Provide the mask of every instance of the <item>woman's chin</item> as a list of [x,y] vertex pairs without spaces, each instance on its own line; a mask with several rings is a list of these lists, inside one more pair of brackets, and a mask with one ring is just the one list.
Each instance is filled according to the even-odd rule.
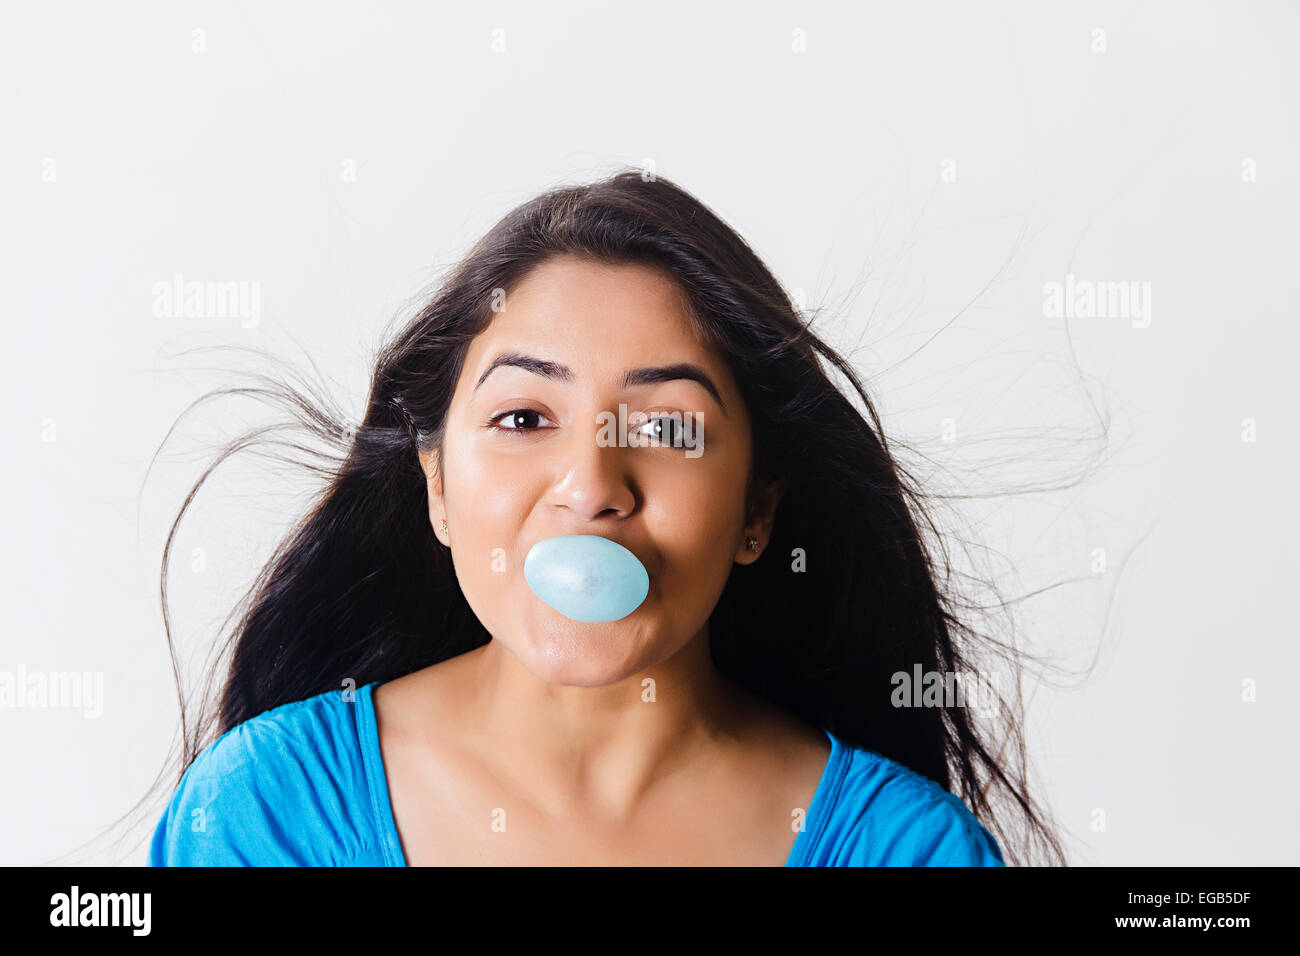
[[627,678],[646,666],[646,635],[641,622],[634,621],[635,614],[617,621],[588,623],[570,619],[546,606],[530,616],[526,626],[518,630],[509,644],[511,649],[530,672],[548,683],[579,686],[605,686]]

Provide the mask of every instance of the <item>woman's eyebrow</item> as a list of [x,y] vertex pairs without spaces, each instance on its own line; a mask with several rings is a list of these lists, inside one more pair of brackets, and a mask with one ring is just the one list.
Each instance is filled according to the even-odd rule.
[[474,386],[474,390],[478,389],[495,369],[507,366],[518,367],[535,374],[567,383],[573,380],[573,373],[568,367],[561,364],[514,352],[506,352],[497,355],[488,366]]
[[[622,385],[623,389],[678,380],[694,381],[709,392],[727,417],[726,407],[715,384],[702,367],[692,363],[677,363],[672,365],[631,369],[624,374]],[[562,364],[515,352],[505,352],[498,355],[491,361],[474,386],[476,391],[496,368],[507,366],[517,367],[538,375],[566,383],[572,382],[574,377],[572,370]]]

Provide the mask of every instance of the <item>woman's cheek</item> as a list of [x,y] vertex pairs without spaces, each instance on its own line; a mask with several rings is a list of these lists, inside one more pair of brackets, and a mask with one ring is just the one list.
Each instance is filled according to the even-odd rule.
[[657,515],[648,516],[648,522],[666,564],[672,569],[671,582],[678,589],[685,587],[694,590],[714,590],[727,580],[734,556],[733,543],[743,523],[743,500],[737,502],[733,486],[714,481],[702,482],[689,482],[658,499]]
[[522,556],[516,556],[519,529],[523,527],[526,516],[525,490],[519,466],[505,461],[492,462],[489,455],[475,454],[472,448],[464,454],[450,456],[451,466],[446,485],[449,529],[456,575],[471,605],[487,625],[504,610],[510,579],[522,575]]

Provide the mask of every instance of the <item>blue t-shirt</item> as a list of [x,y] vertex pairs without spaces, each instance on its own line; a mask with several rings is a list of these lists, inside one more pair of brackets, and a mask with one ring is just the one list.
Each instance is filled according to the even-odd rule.
[[[351,702],[336,690],[274,708],[229,730],[209,746],[188,767],[154,831],[148,857],[149,866],[406,866],[392,813],[371,694],[378,681],[359,687]],[[786,866],[1005,866],[1001,849],[960,799],[922,775],[878,754],[849,745],[826,730],[832,750]]]

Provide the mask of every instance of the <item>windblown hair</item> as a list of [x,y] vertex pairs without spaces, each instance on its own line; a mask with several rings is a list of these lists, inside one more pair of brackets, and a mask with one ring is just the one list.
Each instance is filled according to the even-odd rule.
[[[326,399],[270,376],[256,389],[228,389],[279,403],[306,429],[337,451],[318,472],[327,480],[306,514],[279,545],[230,617],[238,620],[208,673],[201,707],[188,706],[176,671],[181,717],[179,776],[215,737],[271,708],[346,686],[389,680],[474,649],[491,639],[459,588],[449,553],[430,528],[426,482],[416,452],[440,447],[450,402],[470,343],[493,320],[493,300],[550,257],[569,253],[603,263],[655,265],[681,286],[700,334],[730,365],[753,422],[753,457],[747,505],[761,482],[786,480],[767,552],[751,566],[735,565],[709,623],[712,659],[726,676],[807,721],[907,766],[960,796],[997,838],[1010,863],[1065,863],[1048,814],[1030,795],[1020,689],[1021,650],[973,627],[964,613],[976,609],[956,591],[946,543],[929,514],[926,492],[897,458],[855,368],[813,332],[781,285],[741,237],[696,198],[664,178],[627,170],[595,183],[553,189],[512,210],[476,243],[417,312],[378,351],[362,421],[351,427]],[[965,705],[895,706],[896,674],[914,675],[917,667],[927,675],[1015,674],[1005,697],[998,679],[993,720],[981,721]],[[268,437],[264,430],[231,442],[193,487],[172,527],[163,553],[161,591],[165,631],[176,670],[176,652],[167,604],[167,567],[177,528],[207,476],[227,457]],[[807,566],[794,571],[790,556],[797,553]]]

